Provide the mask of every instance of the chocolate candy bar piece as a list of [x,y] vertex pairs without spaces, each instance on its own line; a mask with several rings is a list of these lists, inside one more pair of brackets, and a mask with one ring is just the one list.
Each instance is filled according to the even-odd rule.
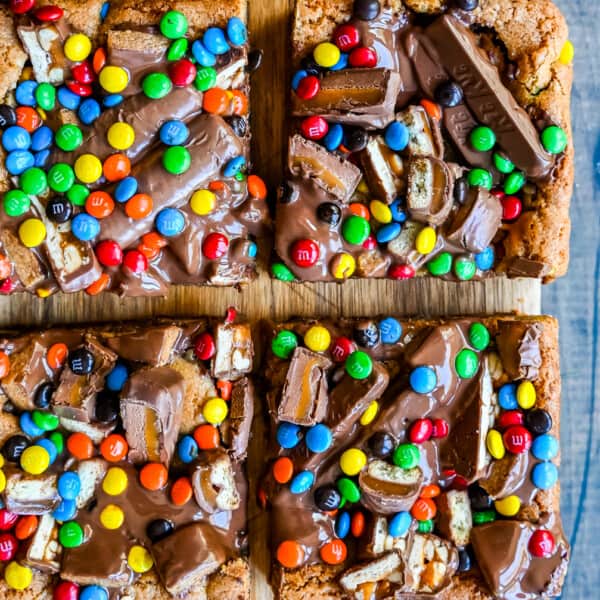
[[38,515],[49,513],[57,507],[60,501],[60,497],[57,490],[57,474],[32,475],[18,470],[12,470],[6,474],[6,486],[2,494],[2,499],[7,510],[16,514],[27,515],[31,514]]
[[[361,162],[368,187],[378,198],[390,204],[395,200],[398,194],[404,186],[404,182],[399,173],[394,171],[392,164],[392,157],[394,154],[388,147],[380,137],[371,137],[367,144],[366,148],[360,154]],[[396,160],[401,161],[400,157],[396,157]]]
[[146,331],[133,330],[129,332],[124,332],[107,338],[106,345],[120,356],[127,360],[133,360],[149,364],[153,366],[163,366],[170,361],[176,344],[182,333],[182,328],[172,325],[159,326]]
[[537,378],[542,361],[540,353],[539,340],[542,332],[538,324],[527,325],[522,323],[521,327],[502,327],[498,339],[498,349],[503,366],[512,378],[533,380]]
[[440,225],[446,220],[452,208],[453,200],[454,178],[450,169],[444,161],[430,157],[416,157],[409,160],[408,171],[408,180],[406,198],[407,208],[412,218],[417,221],[435,225]]
[[250,327],[248,324],[237,324],[223,323],[216,328],[215,343],[215,354],[211,364],[213,378],[236,379],[252,371],[253,359],[253,345]]
[[44,572],[57,573],[60,569],[60,560],[62,552],[62,547],[59,543],[58,538],[58,524],[54,518],[48,513],[40,515],[37,528],[32,537],[25,541],[25,547],[20,549],[20,561],[26,565]]
[[232,387],[229,419],[221,429],[222,435],[225,442],[229,447],[232,455],[236,460],[245,459],[248,445],[250,437],[252,422],[254,414],[254,405],[255,391],[252,383],[248,378],[244,378],[237,381]]

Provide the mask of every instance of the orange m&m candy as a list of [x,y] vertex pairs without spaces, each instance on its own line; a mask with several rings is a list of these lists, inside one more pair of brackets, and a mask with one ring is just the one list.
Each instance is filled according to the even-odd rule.
[[9,374],[10,368],[10,360],[8,355],[4,352],[0,350],[0,378],[4,377]]
[[152,199],[148,194],[139,193],[141,194],[136,194],[129,199],[125,205],[125,211],[128,216],[133,219],[140,219],[146,217],[152,211]]
[[18,125],[22,127],[31,133],[37,129],[41,124],[42,119],[38,112],[30,106],[20,106],[15,109],[17,126]]
[[267,195],[267,188],[263,180],[259,176],[252,174],[247,177],[247,185],[248,191],[251,196],[261,200],[265,199]]
[[100,451],[103,457],[109,462],[117,462],[124,459],[126,457],[128,450],[128,444],[125,438],[119,434],[111,434],[102,441],[100,447]]
[[232,383],[230,381],[222,380],[217,380],[216,386],[219,392],[220,397],[225,400],[229,400],[231,396],[232,387]]
[[37,529],[38,525],[38,520],[37,516],[33,515],[25,515],[21,516],[17,522],[15,529],[15,537],[20,540],[24,540],[32,536]]
[[203,100],[203,108],[206,112],[216,114],[224,114],[228,109],[231,103],[230,98],[225,90],[216,87],[208,90],[204,93]]
[[131,170],[131,164],[129,158],[125,155],[121,153],[116,153],[111,155],[104,161],[103,168],[103,172],[104,176],[108,181],[113,182],[123,179],[129,175]]
[[439,105],[427,99],[423,99],[420,103],[430,117],[440,121],[442,116],[441,109]]
[[209,190],[214,192],[221,191],[225,189],[226,185],[223,181],[217,180],[216,180],[209,183],[208,188]]
[[358,538],[363,534],[365,527],[365,517],[363,512],[358,511],[353,514],[351,522],[351,532],[353,536]]
[[320,548],[320,555],[323,561],[331,565],[336,565],[341,563],[347,558],[347,548],[345,543],[339,539],[335,539],[328,542]]
[[420,521],[426,521],[434,518],[437,512],[437,508],[435,503],[432,499],[428,498],[423,498],[421,497],[414,503],[410,511],[412,516],[416,519]]
[[356,202],[350,204],[349,207],[351,214],[361,217],[368,220],[370,217],[369,209],[366,205],[361,203]]
[[293,540],[286,540],[279,545],[276,553],[277,559],[281,565],[287,568],[295,568],[301,565],[305,559],[305,552],[302,546],[297,542]]
[[78,432],[70,435],[67,440],[67,449],[74,457],[80,460],[84,460],[89,458],[93,455],[94,449],[93,443],[89,436],[83,433]]
[[274,463],[272,469],[273,477],[277,483],[284,484],[290,481],[292,477],[294,468],[292,460],[288,457],[279,457]]
[[65,343],[55,343],[49,347],[46,356],[46,361],[49,367],[53,369],[57,369],[63,366],[66,360],[68,353],[68,349]]
[[187,503],[191,498],[193,493],[193,489],[190,481],[188,477],[181,477],[175,481],[171,489],[171,499],[174,504],[178,506],[181,506]]
[[432,498],[436,497],[440,495],[441,491],[438,485],[432,484],[423,487],[420,496],[422,498]]
[[193,437],[201,450],[209,450],[218,448],[220,443],[220,438],[218,428],[209,424],[203,424],[196,428],[193,433]]
[[88,286],[85,290],[89,295],[93,296],[98,294],[105,290],[109,285],[111,280],[110,276],[106,273],[102,273],[100,277],[94,282]]
[[140,482],[144,488],[154,491],[164,488],[168,479],[168,472],[166,468],[162,463],[150,462],[143,466],[140,472]]
[[236,115],[243,115],[247,114],[248,110],[248,98],[244,93],[239,90],[231,90],[232,97],[231,101],[233,109],[233,113]]
[[98,74],[106,64],[106,53],[103,48],[99,48],[95,51],[92,62],[93,70]]
[[85,203],[86,212],[96,218],[101,219],[110,216],[114,209],[114,201],[108,193],[103,191],[93,191],[88,196]]

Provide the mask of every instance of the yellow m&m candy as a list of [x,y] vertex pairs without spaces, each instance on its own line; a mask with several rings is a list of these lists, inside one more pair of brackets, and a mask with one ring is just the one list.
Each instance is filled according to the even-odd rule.
[[32,581],[32,571],[28,567],[20,565],[19,563],[13,561],[9,563],[4,572],[4,578],[8,586],[13,589],[20,590],[28,588]]
[[497,460],[499,460],[503,458],[506,452],[501,433],[497,430],[491,429],[488,433],[486,439],[486,444],[488,451],[491,455],[491,456]]
[[193,212],[201,216],[211,213],[216,208],[216,195],[211,191],[207,189],[200,190],[197,190],[192,196],[190,200],[190,206]]
[[361,450],[356,448],[352,448],[345,451],[340,458],[340,467],[344,474],[351,476],[355,476],[363,469],[367,462],[366,454]]
[[121,67],[111,65],[107,65],[101,70],[99,76],[99,82],[102,88],[109,93],[114,94],[122,92],[127,87],[129,80],[129,76],[126,70]]
[[432,227],[428,226],[422,229],[418,234],[415,241],[415,246],[417,251],[421,254],[428,254],[433,251],[436,243],[437,237],[435,230]]
[[6,477],[4,471],[0,470],[0,493],[1,493],[5,490],[6,484]]
[[153,565],[153,559],[149,552],[143,547],[135,544],[130,550],[128,554],[128,563],[132,570],[137,573],[144,573],[150,570]]
[[379,406],[377,401],[372,401],[367,408],[363,413],[360,418],[360,424],[365,426],[371,423],[374,419],[377,414]]
[[316,46],[313,52],[314,61],[321,67],[329,68],[337,64],[340,59],[341,53],[338,47],[329,42],[323,42]]
[[514,495],[510,495],[500,500],[496,500],[494,504],[496,511],[503,516],[509,517],[514,516],[519,512],[521,506],[521,502],[518,496]]
[[530,381],[522,381],[518,386],[516,391],[516,395],[518,404],[522,409],[527,410],[531,408],[535,405],[536,399],[536,393],[535,389],[533,385]]
[[82,182],[88,184],[96,182],[102,175],[102,164],[98,157],[92,154],[83,154],[77,158],[74,164],[74,169],[76,177]]
[[304,342],[307,347],[314,352],[323,352],[329,348],[331,341],[331,337],[329,332],[324,326],[314,325],[308,329],[304,337]]
[[336,279],[346,279],[352,276],[356,268],[356,260],[351,254],[343,252],[338,254],[332,259],[330,267],[332,273]]
[[23,245],[30,248],[38,246],[45,240],[46,234],[46,228],[43,222],[36,218],[29,218],[22,222],[18,229],[19,238]]
[[132,126],[127,123],[119,122],[113,124],[108,128],[107,135],[107,141],[112,147],[118,150],[125,150],[131,147],[135,140],[135,132]]
[[564,45],[560,53],[559,58],[560,62],[568,66],[572,61],[574,57],[574,47],[571,41],[567,40]]
[[128,485],[128,478],[126,473],[121,467],[111,467],[107,472],[103,481],[102,486],[105,493],[112,496],[118,495],[124,492]]
[[390,208],[386,204],[379,200],[372,200],[369,207],[372,215],[377,221],[384,224],[389,224],[392,220],[392,213]]
[[37,475],[43,473],[48,467],[50,463],[50,456],[47,450],[40,446],[33,445],[24,450],[20,458],[20,464],[23,470],[30,474]]
[[73,62],[79,62],[85,60],[89,55],[92,49],[92,44],[90,38],[85,35],[80,33],[77,33],[70,36],[69,37],[64,44],[63,49],[65,55],[67,59]]
[[110,530],[117,529],[123,524],[124,518],[124,514],[122,509],[118,506],[113,504],[109,504],[101,511],[100,516],[100,520],[102,524],[105,528]]
[[205,404],[202,412],[205,419],[209,424],[218,425],[224,421],[228,413],[228,408],[227,404],[223,399],[215,397],[216,398],[210,398]]

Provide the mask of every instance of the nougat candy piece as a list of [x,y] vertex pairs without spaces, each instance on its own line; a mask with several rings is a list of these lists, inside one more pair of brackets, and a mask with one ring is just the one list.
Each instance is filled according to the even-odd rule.
[[416,528],[416,524],[412,524],[410,528],[401,536],[393,536],[389,534],[387,517],[376,515],[367,530],[365,552],[366,556],[377,556],[387,552],[394,551],[398,552],[402,556],[404,556],[410,544],[414,531]]
[[366,563],[355,566],[347,570],[340,576],[339,583],[347,592],[354,592],[358,591],[359,587],[368,583],[374,583],[384,580],[391,582],[402,582],[402,560],[399,554],[395,552],[390,552]]
[[235,479],[235,475],[231,459],[226,452],[214,452],[198,461],[195,465],[191,478],[196,501],[202,510],[210,514],[218,510],[235,510],[240,506],[241,498]]
[[47,512],[39,518],[37,528],[32,537],[25,541],[25,545],[19,552],[19,562],[30,567],[37,569],[44,572],[57,573],[60,569],[60,560],[62,552],[62,547],[58,541],[58,526],[55,519]]
[[458,566],[458,552],[453,544],[433,534],[416,534],[413,538],[405,565],[403,591],[414,593],[436,593],[448,586]]
[[473,525],[469,496],[467,490],[450,490],[441,494],[437,500],[438,513],[437,526],[441,534],[447,539],[451,541],[457,546],[465,546],[469,543],[471,530]]
[[38,25],[20,25],[17,29],[17,33],[29,57],[34,73],[36,81],[60,85],[64,80],[67,61],[63,52],[63,37],[54,23],[42,23]]
[[89,422],[81,421],[64,417],[60,417],[60,423],[62,427],[68,431],[75,433],[83,433],[89,437],[96,444],[100,444],[104,438],[108,436],[115,428],[117,424],[116,422],[110,423]]
[[124,359],[130,361],[147,363],[153,366],[162,366],[170,361],[176,344],[182,333],[182,329],[174,325],[167,325],[153,328],[120,333],[107,338],[106,345]]
[[302,347],[297,347],[292,355],[278,408],[278,419],[304,426],[311,426],[322,420],[327,413],[328,397],[327,371],[332,367],[333,363],[326,356],[311,351]]
[[542,332],[542,325],[538,323],[520,323],[514,320],[513,322],[499,322],[499,332],[496,338],[496,342],[503,367],[511,379],[519,379],[536,380],[542,360],[539,343]]
[[158,574],[167,591],[174,596],[181,594],[204,578],[216,571],[226,561],[226,551],[219,538],[212,527],[204,523],[194,523],[178,529],[172,534],[151,546],[151,551]]
[[40,515],[52,512],[60,502],[60,497],[57,490],[57,474],[32,475],[20,470],[6,472],[6,486],[2,495],[6,509],[16,514],[32,515]]
[[409,142],[406,150],[410,156],[431,156],[439,159],[443,158],[444,148],[439,123],[430,117],[422,106],[412,105],[396,115],[396,120],[404,124],[409,129]]
[[387,145],[381,136],[371,136],[365,149],[360,152],[360,158],[367,184],[370,192],[380,200],[390,204],[395,200],[398,194],[403,188],[404,182],[397,168],[393,169],[392,162],[396,161],[401,165],[401,158],[392,151]]
[[97,487],[103,479],[106,473],[108,466],[106,461],[101,458],[92,458],[78,463],[76,471],[79,476],[81,484],[81,489],[76,499],[76,503],[78,510],[84,507],[91,501],[95,494]]
[[32,288],[44,281],[45,277],[43,269],[38,259],[32,250],[24,246],[13,232],[5,228],[0,233],[0,239],[5,253],[12,263],[15,272],[18,278],[25,288]]
[[454,177],[448,165],[443,161],[430,157],[414,157],[409,161],[408,170],[408,181],[406,197],[407,208],[413,220],[434,225],[441,225],[449,215],[453,204],[453,195]]
[[223,323],[217,326],[215,332],[215,342],[216,350],[211,365],[213,377],[220,379],[233,380],[252,371],[254,351],[250,325],[246,324]]
[[145,367],[133,373],[126,382],[121,394],[120,411],[129,448],[129,459],[136,464],[148,461],[170,463],[177,439],[181,422],[183,401],[186,384],[185,380],[177,371],[166,366],[161,367]]
[[220,426],[222,437],[229,448],[229,452],[233,460],[242,460],[246,458],[248,444],[250,436],[251,426],[254,413],[254,387],[251,381],[246,378],[234,382],[231,393],[229,415],[224,423]]

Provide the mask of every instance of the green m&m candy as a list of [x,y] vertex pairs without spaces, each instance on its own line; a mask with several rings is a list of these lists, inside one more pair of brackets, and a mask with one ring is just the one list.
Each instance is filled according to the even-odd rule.
[[46,175],[44,171],[37,167],[33,167],[28,169],[20,175],[19,182],[21,188],[26,194],[35,195],[43,194],[48,188]]
[[341,477],[343,478],[338,479],[336,484],[338,490],[342,496],[342,498],[352,503],[356,503],[360,500],[361,494],[360,490],[357,484],[351,479],[346,477]]
[[72,548],[80,546],[83,542],[84,536],[81,526],[75,521],[70,521],[63,524],[60,528],[58,534],[59,541],[62,546],[66,548]]
[[393,462],[395,465],[407,470],[415,467],[419,464],[420,456],[420,452],[417,446],[412,443],[402,443],[395,450],[392,457]]
[[204,92],[211,88],[215,87],[217,80],[217,74],[216,70],[212,67],[205,67],[198,69],[194,83],[195,87],[199,90]]
[[453,267],[456,277],[460,280],[464,281],[472,279],[476,272],[476,264],[473,260],[468,257],[464,256],[460,256],[455,259]]
[[463,379],[468,379],[474,376],[478,369],[479,363],[477,355],[472,349],[465,348],[459,351],[455,359],[455,369],[458,375]]
[[481,351],[485,350],[488,346],[490,342],[490,335],[488,330],[482,323],[476,322],[471,325],[469,329],[469,340],[471,344],[476,350]]
[[435,276],[442,276],[447,274],[451,271],[452,265],[452,255],[447,252],[443,252],[433,259],[427,263],[427,267],[430,273]]
[[55,415],[49,412],[45,412],[37,410],[34,410],[32,414],[32,420],[37,426],[45,431],[51,431],[57,428],[59,424],[59,418]]
[[77,126],[73,124],[64,124],[57,130],[55,137],[55,144],[62,150],[68,152],[73,151],[81,145],[83,141],[83,135],[81,129]]
[[342,234],[345,241],[354,245],[360,245],[364,243],[370,234],[370,227],[369,223],[365,218],[355,215],[350,215],[344,222],[342,226]]
[[73,169],[70,165],[63,163],[58,163],[53,165],[48,172],[48,184],[52,190],[62,193],[67,192],[73,185],[75,181],[75,175]]
[[418,533],[429,533],[433,531],[434,523],[432,519],[428,519],[430,520],[418,521],[417,529]]
[[159,99],[165,97],[172,90],[172,82],[166,74],[162,73],[151,73],[144,77],[142,84],[142,88],[145,95],[152,99]]
[[354,379],[359,379],[357,380],[366,379],[371,374],[373,365],[371,357],[363,351],[355,351],[348,355],[346,359],[345,366],[346,372]]
[[282,330],[273,338],[271,346],[273,354],[280,358],[285,359],[289,358],[289,357],[298,345],[297,337],[294,332],[287,330]]
[[567,135],[563,129],[557,126],[552,126],[545,128],[541,135],[541,141],[546,151],[552,154],[558,154],[564,151],[568,142]]
[[473,129],[470,134],[470,142],[473,148],[478,151],[486,152],[492,149],[496,142],[496,136],[491,128],[484,126],[478,126]]
[[188,22],[186,16],[181,12],[174,10],[170,10],[163,15],[159,25],[161,33],[166,37],[170,39],[176,39],[184,36],[188,28]]
[[62,433],[54,431],[56,432],[51,433],[49,437],[50,441],[55,445],[58,454],[62,453],[64,449],[64,437]]
[[36,101],[40,108],[47,111],[55,109],[56,99],[56,90],[52,84],[43,82],[38,85],[35,91],[35,97]]
[[184,57],[187,51],[189,43],[186,38],[181,38],[174,41],[170,46],[167,53],[167,61],[175,61],[179,60]]
[[30,197],[21,190],[15,189],[9,191],[4,195],[3,202],[3,206],[5,211],[8,216],[15,217],[22,215],[30,209]]
[[471,187],[482,187],[487,189],[491,189],[493,181],[491,173],[485,169],[481,168],[475,168],[470,171],[467,178],[468,182]]
[[66,194],[68,199],[73,205],[80,206],[84,206],[87,198],[90,193],[89,189],[83,184],[76,183],[71,187],[70,187]]
[[503,185],[503,189],[506,195],[511,195],[516,194],[523,186],[526,180],[525,175],[519,171],[515,171],[508,175],[505,180]]
[[493,157],[494,165],[497,170],[502,173],[505,174],[511,173],[514,170],[515,166],[505,154],[500,152],[494,152]]
[[164,153],[162,158],[163,166],[169,173],[177,175],[184,173],[190,168],[191,162],[191,156],[187,148],[180,146],[170,146]]
[[480,511],[474,511],[472,515],[473,523],[477,525],[492,522],[496,520],[496,512],[492,508],[488,510]]
[[274,263],[271,267],[271,271],[273,276],[278,280],[283,281],[289,282],[295,280],[295,276],[287,266],[282,263]]

